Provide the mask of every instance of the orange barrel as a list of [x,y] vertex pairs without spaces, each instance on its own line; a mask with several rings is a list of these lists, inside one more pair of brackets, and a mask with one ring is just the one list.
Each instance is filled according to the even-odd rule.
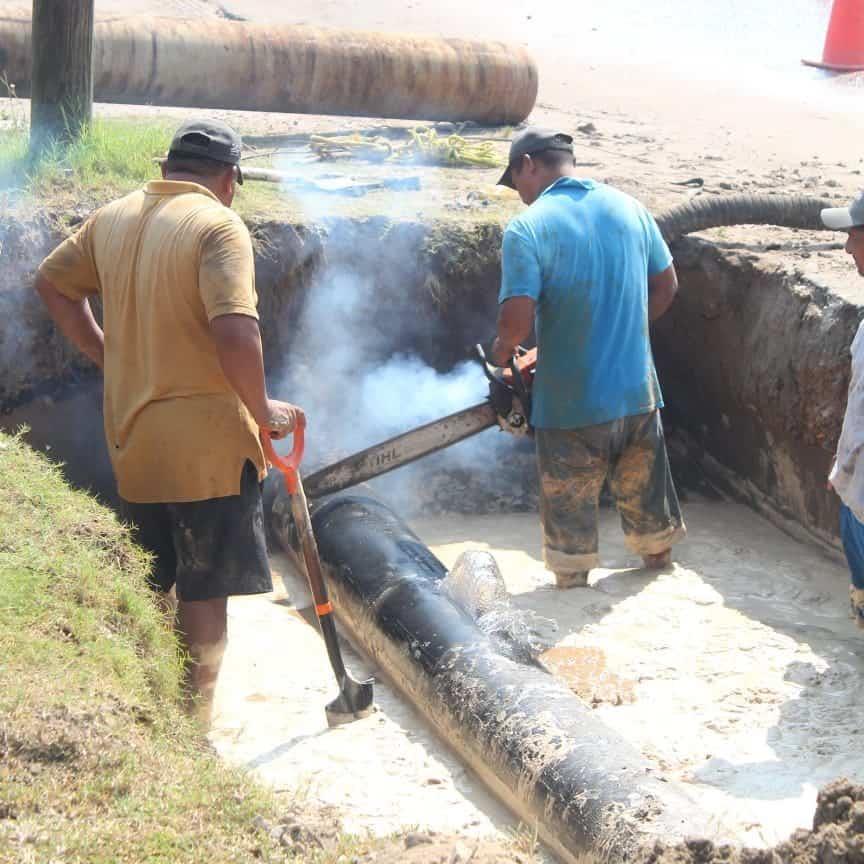
[[[524,120],[533,108],[539,83],[536,64],[524,48],[499,42],[450,39],[297,26],[277,26],[218,20],[130,17],[101,20],[95,25],[94,92],[97,101],[137,104],[435,120],[467,120],[490,124],[513,124]],[[0,72],[16,85],[18,95],[28,95],[30,74],[30,11],[23,9],[19,12],[0,11]]]

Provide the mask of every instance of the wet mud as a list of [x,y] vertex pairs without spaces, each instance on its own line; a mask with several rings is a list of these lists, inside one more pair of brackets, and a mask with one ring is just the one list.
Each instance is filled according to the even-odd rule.
[[636,682],[625,679],[609,669],[605,653],[600,647],[586,646],[555,646],[542,653],[539,658],[543,665],[554,674],[562,678],[569,688],[584,701],[594,706],[604,703],[618,706],[636,700]]
[[[864,644],[848,613],[848,575],[844,567],[814,549],[794,540],[742,505],[691,497],[683,506],[690,535],[676,550],[676,565],[660,573],[642,570],[640,560],[627,549],[614,511],[601,509],[600,568],[592,572],[589,589],[558,590],[542,562],[540,525],[536,514],[477,517],[452,516],[414,520],[415,529],[447,567],[469,548],[493,552],[516,608],[527,609],[558,622],[557,649],[576,650],[577,688],[602,722],[639,748],[655,775],[686,790],[702,809],[715,814],[719,834],[736,845],[767,848],[812,825],[817,789],[843,775],[864,784],[864,753],[860,741],[860,718],[864,712]],[[614,680],[632,683],[634,700],[594,699],[591,694]]]

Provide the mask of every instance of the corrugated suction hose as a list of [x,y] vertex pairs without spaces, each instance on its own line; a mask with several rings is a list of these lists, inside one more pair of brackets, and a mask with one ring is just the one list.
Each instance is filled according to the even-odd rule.
[[837,206],[835,202],[815,197],[778,195],[751,195],[747,194],[707,198],[700,197],[661,213],[657,218],[657,222],[665,239],[670,242],[684,235],[717,227],[744,225],[768,225],[809,230],[827,230],[820,219],[821,209]]

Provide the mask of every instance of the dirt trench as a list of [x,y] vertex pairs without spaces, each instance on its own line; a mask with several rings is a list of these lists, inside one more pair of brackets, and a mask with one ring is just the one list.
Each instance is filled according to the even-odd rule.
[[[676,473],[684,486],[705,489],[706,483],[755,507],[797,535],[836,549],[837,500],[825,482],[841,426],[849,374],[848,348],[864,312],[864,295],[834,290],[815,272],[803,273],[793,258],[777,254],[789,237],[781,233],[779,243],[745,251],[699,238],[683,239],[673,246],[682,286],[676,303],[655,328],[653,343],[664,395]],[[443,373],[466,359],[473,344],[492,335],[499,278],[500,223],[458,220],[423,223],[371,219],[333,219],[316,224],[291,224],[262,220],[250,223],[256,249],[256,274],[266,361],[272,381],[291,391],[297,384],[284,374],[292,370],[306,381],[336,373],[323,362],[359,333],[376,334],[365,342],[363,361],[347,373],[362,378],[396,355],[411,356]],[[75,420],[54,444],[59,456],[86,443],[85,461],[101,460],[99,468],[82,467],[76,480],[94,472],[110,490],[104,455],[91,452],[99,428],[97,383],[92,368],[69,348],[48,321],[30,287],[38,260],[81,220],[80,213],[25,222],[0,220],[0,239],[5,265],[0,274],[0,314],[17,325],[0,330],[0,407],[6,428],[28,421],[36,445],[47,446],[43,425],[57,438],[57,410]],[[314,335],[302,310],[328,283],[350,280],[350,329],[318,318]],[[536,497],[529,452],[507,449],[508,461],[520,464],[515,480],[496,494],[501,507],[531,508]],[[424,481],[414,486],[431,508],[444,508],[454,501],[466,507],[483,506],[483,496],[471,496],[472,477],[463,464],[446,485],[462,491],[451,495]],[[790,232],[799,244],[808,242],[806,233]],[[337,291],[329,299],[338,309],[343,296]],[[296,350],[311,341],[314,351]]]
[[[654,347],[665,395],[675,473],[684,490],[711,488],[737,497],[768,514],[792,532],[834,548],[836,505],[824,482],[842,419],[848,376],[848,348],[863,312],[854,295],[838,292],[792,266],[778,266],[777,256],[731,250],[701,238],[677,242],[674,249],[681,279],[680,299],[654,333]],[[334,294],[334,321],[341,306],[350,307],[355,331],[377,335],[356,376],[372,374],[396,355],[408,355],[445,374],[465,360],[472,343],[491,335],[495,316],[501,228],[497,223],[421,223],[338,219],[315,225],[254,221],[250,226],[256,246],[256,272],[266,358],[272,381],[287,387],[286,370],[327,385],[326,356],[339,351],[347,331],[324,325],[309,353],[306,310],[319,292],[347,277],[345,294]],[[0,329],[0,425],[9,428],[28,421],[31,440],[65,462],[71,479],[111,499],[113,484],[102,440],[98,382],[90,369],[70,350],[48,322],[30,286],[39,259],[80,220],[76,217],[26,222],[0,221],[5,266],[0,273],[0,311],[17,326]],[[455,465],[428,460],[401,487],[401,500],[385,486],[384,494],[399,507],[410,500],[419,511],[496,512],[536,509],[536,484],[530,446],[518,448],[510,442],[494,454],[501,469],[491,474],[466,459]],[[849,839],[847,857],[825,858],[828,840],[807,840],[800,857],[740,858],[744,861],[853,861],[859,820],[850,818],[830,830]],[[730,850],[699,843],[651,852],[657,862],[738,860]]]
[[[498,255],[502,228],[495,223],[468,224],[392,222],[382,218],[360,220],[338,219],[316,225],[253,221],[249,225],[256,251],[256,279],[266,362],[271,375],[285,368],[297,336],[296,324],[303,303],[313,285],[347,272],[355,281],[375,286],[362,300],[366,307],[356,322],[391,336],[380,341],[379,355],[366,358],[371,365],[394,352],[412,353],[441,371],[464,359],[472,343],[489,334],[494,324],[495,292],[500,273]],[[95,377],[91,366],[67,345],[49,321],[31,287],[40,260],[83,221],[79,213],[21,221],[0,217],[0,247],[4,265],[0,272],[0,314],[16,325],[0,329],[0,411],[7,413],[45,394],[60,395]]]
[[864,313],[863,295],[833,290],[814,273],[804,274],[791,260],[779,265],[776,257],[722,249],[704,239],[681,240],[674,249],[682,289],[671,311],[657,324],[653,344],[667,406],[666,419],[691,464],[698,465],[723,492],[739,497],[791,531],[832,547],[836,545],[838,498],[825,485],[842,424],[849,379],[849,347]]

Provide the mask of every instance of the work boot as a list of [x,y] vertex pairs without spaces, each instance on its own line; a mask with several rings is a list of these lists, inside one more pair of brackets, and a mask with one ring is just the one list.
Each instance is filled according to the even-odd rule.
[[850,587],[850,603],[852,616],[855,620],[858,627],[864,630],[864,589],[857,589],[854,585]]
[[672,563],[672,553],[670,548],[664,551],[656,554],[642,556],[645,569],[660,570],[671,567]]
[[581,571],[561,572],[555,572],[556,587],[560,589],[566,589],[578,587],[587,587],[588,583],[589,571],[585,570]]

